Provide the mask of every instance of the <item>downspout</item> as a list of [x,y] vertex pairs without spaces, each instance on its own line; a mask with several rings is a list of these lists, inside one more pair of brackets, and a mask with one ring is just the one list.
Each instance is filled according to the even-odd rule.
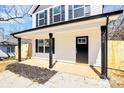
[[108,76],[108,28],[109,20],[109,16],[107,14],[106,19],[106,79]]
[[21,62],[21,38],[14,36],[14,34],[10,34],[15,38],[18,39],[18,62]]

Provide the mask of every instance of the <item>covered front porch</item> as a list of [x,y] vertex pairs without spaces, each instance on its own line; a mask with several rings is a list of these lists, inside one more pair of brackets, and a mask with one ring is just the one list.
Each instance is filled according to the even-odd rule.
[[[101,69],[101,74],[102,78],[106,78],[107,76],[107,29],[108,23],[112,20],[116,19],[119,16],[114,16],[121,12],[114,12],[112,13],[104,14],[83,18],[77,20],[73,20],[61,23],[54,24],[36,28],[31,29],[21,32],[14,33],[13,36],[14,36],[19,39],[18,40],[19,50],[18,48],[19,56],[18,54],[19,63],[21,60],[21,38],[30,39],[32,40],[33,47],[32,48],[33,56],[31,60],[24,61],[21,63],[32,65],[49,68],[62,71],[65,72],[74,74],[85,75],[89,77],[98,78],[99,78],[98,71],[97,72],[93,67],[89,66],[92,65],[92,66],[97,63],[97,61],[100,63]],[[82,36],[80,37],[84,36],[89,37],[88,46],[88,53],[87,51],[88,57],[88,64],[80,64],[76,62],[76,52],[77,54],[76,47],[76,42],[75,38]],[[49,42],[48,41],[49,48],[48,53],[42,52],[44,53],[37,53],[36,39],[40,39],[38,40],[45,39],[43,40],[47,39]],[[55,54],[54,54],[52,49],[53,45],[52,39],[55,38]],[[54,65],[55,60],[57,60],[57,63]],[[33,59],[36,57],[38,57],[38,59]],[[67,62],[69,63],[64,63],[64,61]],[[59,62],[62,61],[63,61],[63,63]],[[97,58],[98,57],[99,60],[97,60]],[[75,62],[76,64],[72,63]]]
[[[80,64],[76,63],[78,64],[70,63],[57,62],[53,62],[53,64],[51,70],[55,70],[55,71],[67,73],[81,76],[94,79],[98,79],[96,80],[100,79],[99,75],[100,77],[100,72],[93,67],[91,67],[87,64],[82,64],[78,63]],[[29,59],[21,62],[21,64],[32,65],[30,66],[35,66],[43,68],[48,68],[49,70],[49,61],[48,60],[44,60],[39,58],[31,58],[33,59]]]

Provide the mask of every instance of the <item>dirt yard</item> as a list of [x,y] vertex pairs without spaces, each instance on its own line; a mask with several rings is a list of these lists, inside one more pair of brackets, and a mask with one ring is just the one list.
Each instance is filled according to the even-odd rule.
[[38,82],[40,84],[44,84],[46,82],[53,76],[57,73],[57,71],[48,69],[46,68],[41,68],[36,66],[32,66],[19,63],[12,63],[14,64],[9,64],[6,68],[6,70],[8,70],[16,74],[20,74],[19,75],[34,81],[34,82]]
[[6,69],[7,65],[18,62],[15,60],[2,60],[4,61],[0,61],[0,72],[4,71]]
[[[113,69],[108,69],[108,76],[110,84],[112,88],[124,88],[124,71]],[[95,67],[98,72],[100,73],[100,68],[99,67]]]
[[124,88],[124,71],[115,70],[109,69],[108,72],[109,81],[112,88]]
[[[124,88],[124,71],[115,70],[111,69],[108,69],[108,75],[110,84],[112,88]],[[5,61],[0,61],[0,72],[4,71],[9,64],[12,64],[18,62],[15,60],[3,60]],[[100,69],[98,67],[94,67],[99,71],[100,73]]]

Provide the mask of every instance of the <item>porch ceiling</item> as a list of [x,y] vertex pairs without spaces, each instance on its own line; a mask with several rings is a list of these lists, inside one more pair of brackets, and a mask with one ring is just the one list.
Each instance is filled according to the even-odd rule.
[[[72,23],[62,25],[52,26],[54,27],[49,27],[41,29],[38,29],[31,31],[23,33],[15,34],[16,37],[18,37],[26,39],[35,39],[44,35],[48,35],[50,33],[54,33],[52,34],[57,33],[59,33],[69,31],[67,32],[71,31],[69,32],[81,31],[85,31],[95,29],[100,29],[100,26],[105,25],[106,25],[106,17],[100,17],[102,18],[97,18],[95,19],[82,21],[78,22]],[[115,15],[113,16],[108,17],[110,18],[108,19],[113,20],[118,19],[116,18],[120,15]]]

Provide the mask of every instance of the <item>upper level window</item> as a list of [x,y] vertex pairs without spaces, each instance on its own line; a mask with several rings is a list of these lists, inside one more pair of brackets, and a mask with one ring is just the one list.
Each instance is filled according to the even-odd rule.
[[50,9],[50,22],[51,24],[54,23],[60,22],[65,20],[65,6],[63,5],[59,6],[57,6]]
[[47,10],[44,11],[40,13],[36,14],[36,27],[46,25],[47,23]]
[[76,18],[84,16],[84,6],[82,5],[74,5],[73,8],[74,14],[74,18]]
[[69,20],[72,19],[78,18],[86,16],[89,16],[90,14],[90,5],[69,5]]
[[58,7],[53,8],[53,18],[54,24],[56,22],[60,22],[61,20],[61,10],[60,6],[56,6]]

